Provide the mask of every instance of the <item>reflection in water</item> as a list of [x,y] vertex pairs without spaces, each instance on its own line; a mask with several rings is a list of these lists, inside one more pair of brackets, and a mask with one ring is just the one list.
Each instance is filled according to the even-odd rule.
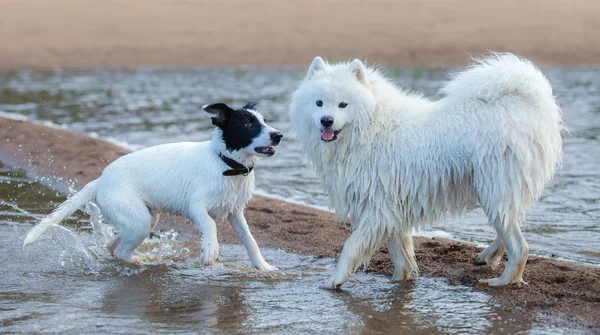
[[[101,246],[113,233],[108,225],[74,218],[65,230],[56,228],[33,245],[22,250],[22,239],[33,222],[12,207],[3,206],[0,218],[0,265],[3,269],[0,290],[0,320],[3,333],[59,332],[84,334],[93,333],[248,333],[400,333],[423,334],[449,333],[498,334],[530,331],[551,334],[557,331],[550,323],[537,322],[534,316],[515,314],[498,307],[487,295],[471,291],[470,287],[449,285],[445,280],[422,277],[411,283],[392,284],[387,276],[359,273],[339,293],[319,288],[333,269],[336,261],[292,254],[279,250],[263,249],[264,257],[282,270],[278,273],[263,274],[250,267],[245,248],[240,245],[222,245],[220,263],[204,268],[197,259],[200,246],[198,241],[189,241],[171,231],[160,231],[156,237],[144,241],[142,252],[151,259],[152,264],[136,268],[116,262]],[[3,196],[24,192],[18,207],[26,208],[36,217],[52,209],[51,201],[57,203],[65,200],[38,183],[31,182],[22,172],[0,166]],[[17,175],[27,187],[4,182]],[[26,202],[35,198],[36,205]],[[27,196],[31,191],[39,196]]]

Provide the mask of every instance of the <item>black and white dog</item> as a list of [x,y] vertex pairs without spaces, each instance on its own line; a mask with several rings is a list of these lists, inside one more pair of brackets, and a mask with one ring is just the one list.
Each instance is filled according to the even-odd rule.
[[118,235],[107,247],[116,258],[124,262],[140,263],[132,254],[156,225],[161,211],[177,213],[194,220],[203,236],[201,258],[203,264],[210,265],[218,261],[219,249],[215,220],[228,219],[246,247],[253,266],[263,271],[277,270],[263,259],[256,242],[250,232],[243,213],[245,207],[252,196],[254,187],[254,175],[252,171],[255,161],[262,156],[269,157],[275,154],[274,146],[278,145],[283,137],[282,133],[266,124],[262,115],[254,110],[256,103],[250,102],[240,109],[235,110],[220,102],[202,107],[216,127],[211,141],[201,142],[188,142],[160,145],[133,152],[118,159],[105,168],[100,178],[90,182],[79,192],[67,200],[31,230],[25,239],[24,245],[32,242],[91,200],[96,203],[104,217],[108,219],[118,231]]

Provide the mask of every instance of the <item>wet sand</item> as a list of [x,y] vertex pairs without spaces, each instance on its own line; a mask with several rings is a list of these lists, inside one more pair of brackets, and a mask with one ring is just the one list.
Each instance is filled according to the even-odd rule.
[[274,65],[297,64],[307,66],[316,54],[336,60],[357,57],[388,65],[432,67],[467,64],[471,55],[476,56],[488,50],[500,51],[507,50],[523,55],[540,64],[571,65],[600,65],[600,3],[596,0],[523,0],[487,1],[453,0],[437,1],[403,0],[348,1],[330,0],[319,1],[239,0],[216,1],[198,0],[176,1],[150,0],[104,1],[66,0],[2,0],[0,4],[0,40],[2,44],[0,55],[0,68],[39,68],[124,67],[146,65],[194,66],[199,65]]
[[[480,249],[471,244],[438,238],[416,237],[415,242],[416,255],[421,275],[448,278],[452,284],[472,285],[474,290],[484,292],[492,296],[506,308],[563,317],[575,327],[600,331],[600,268],[580,266],[565,262],[535,257],[529,257],[524,276],[529,285],[522,287],[510,287],[492,288],[477,280],[498,276],[504,267],[505,261],[495,270],[473,264],[473,260]],[[73,179],[78,188],[98,176],[106,165],[128,151],[118,146],[69,131],[0,117],[0,161],[25,169],[32,175],[50,177],[50,185],[64,192],[66,188],[66,180]],[[322,257],[337,257],[350,233],[349,229],[336,222],[332,214],[315,209],[255,195],[245,212],[252,231],[260,245],[278,248],[291,252]],[[169,215],[162,215],[158,229],[177,229],[185,238],[197,239],[199,234],[189,220]],[[394,270],[386,249],[382,248],[373,258],[367,271],[391,275]],[[221,243],[240,243],[228,224],[219,224],[219,239]]]

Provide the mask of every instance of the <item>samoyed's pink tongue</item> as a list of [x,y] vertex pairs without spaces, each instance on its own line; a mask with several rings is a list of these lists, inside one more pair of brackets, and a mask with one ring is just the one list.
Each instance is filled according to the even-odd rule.
[[322,139],[328,141],[332,140],[334,136],[334,131],[330,129],[323,129],[321,135]]

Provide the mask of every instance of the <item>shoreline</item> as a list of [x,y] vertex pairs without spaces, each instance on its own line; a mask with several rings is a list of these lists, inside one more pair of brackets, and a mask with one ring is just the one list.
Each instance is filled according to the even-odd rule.
[[[537,314],[556,316],[573,326],[582,329],[600,329],[600,269],[566,262],[530,256],[526,267],[524,276],[529,285],[522,287],[506,287],[494,288],[478,283],[479,279],[500,275],[507,257],[496,270],[472,264],[474,257],[481,249],[472,244],[441,238],[415,237],[416,256],[421,275],[445,278],[452,284],[472,285],[473,290],[487,293],[506,308]],[[66,130],[20,120],[14,120],[0,117],[0,161],[26,170],[28,174],[66,180],[73,179],[78,189],[91,180],[97,178],[106,165],[130,151],[117,145]],[[255,195],[247,207],[246,215],[252,232],[261,247],[272,247],[299,254],[337,258],[351,230],[336,222],[333,214],[313,208]],[[183,238],[197,239],[199,234],[189,220],[171,215],[162,215],[158,229],[165,228],[178,230]],[[391,275],[394,268],[384,247],[373,256],[367,271]],[[229,243],[240,244],[230,225],[220,223],[218,230],[219,243]],[[66,184],[55,182],[50,186],[64,191]]]

